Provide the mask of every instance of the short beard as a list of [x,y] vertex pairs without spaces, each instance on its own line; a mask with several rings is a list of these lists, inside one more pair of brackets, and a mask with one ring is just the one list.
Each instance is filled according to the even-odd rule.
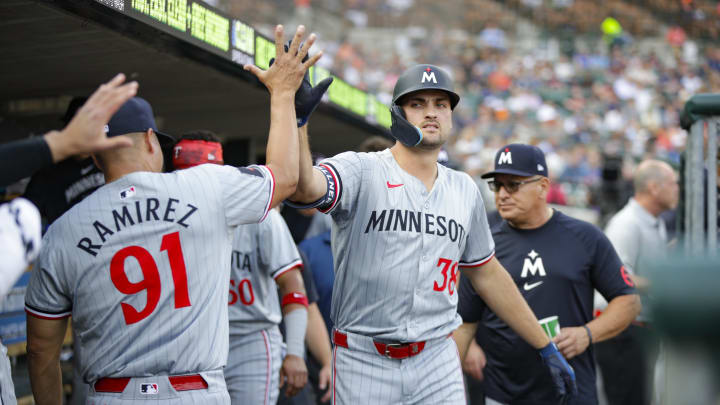
[[446,139],[442,137],[434,141],[431,141],[424,137],[421,141],[416,147],[420,149],[427,150],[435,150],[439,149],[446,143]]

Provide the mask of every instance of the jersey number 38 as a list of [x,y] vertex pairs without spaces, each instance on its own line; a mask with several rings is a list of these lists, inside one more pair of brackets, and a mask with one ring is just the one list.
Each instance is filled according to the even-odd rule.
[[[157,307],[161,294],[161,280],[157,264],[150,253],[145,248],[138,246],[128,246],[118,251],[112,258],[110,266],[110,277],[117,290],[124,294],[132,295],[146,290],[147,302],[141,311],[136,310],[131,304],[121,303],[122,312],[127,325],[136,323],[148,317]],[[181,308],[190,306],[186,268],[179,236],[179,232],[163,235],[160,250],[167,251],[174,287],[174,298],[175,308]],[[130,256],[136,259],[143,274],[143,279],[138,282],[132,282],[128,279],[125,269],[125,262]]]

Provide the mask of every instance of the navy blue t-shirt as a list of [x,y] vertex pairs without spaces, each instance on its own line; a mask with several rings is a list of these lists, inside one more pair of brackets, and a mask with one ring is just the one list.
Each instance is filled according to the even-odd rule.
[[[560,327],[581,326],[593,319],[593,290],[596,289],[609,301],[619,295],[634,294],[636,290],[624,280],[621,271],[622,263],[610,242],[598,228],[586,222],[569,217],[556,210],[549,221],[539,228],[529,230],[511,228],[505,220],[490,226],[496,246],[496,257],[512,277],[521,293],[538,319],[558,315]],[[486,353],[487,361],[484,385],[487,396],[498,401],[515,405],[555,405],[559,403],[549,374],[537,350],[529,345],[492,312],[475,292],[467,278],[463,278],[460,285],[458,311],[465,322],[479,322],[481,346]],[[589,346],[588,350],[568,361],[575,370],[579,393],[570,404],[597,404],[593,347]]]

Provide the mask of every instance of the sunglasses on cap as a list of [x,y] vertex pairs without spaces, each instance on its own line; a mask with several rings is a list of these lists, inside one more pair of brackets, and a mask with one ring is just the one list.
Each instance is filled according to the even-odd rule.
[[511,181],[513,180],[503,182],[494,179],[488,181],[489,188],[494,192],[499,192],[502,186],[507,192],[511,194],[517,192],[520,186],[526,184],[536,182],[542,179],[542,177],[537,177],[537,178],[519,181]]

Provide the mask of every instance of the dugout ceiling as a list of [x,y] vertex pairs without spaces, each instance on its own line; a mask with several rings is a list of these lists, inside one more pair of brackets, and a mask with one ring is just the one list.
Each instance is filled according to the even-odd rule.
[[[220,134],[224,140],[249,138],[256,153],[262,153],[269,126],[269,98],[264,88],[248,73],[243,71],[240,63],[250,60],[261,66],[269,59],[268,41],[250,27],[228,17],[199,1],[188,0],[1,0],[0,8],[0,142],[27,135],[28,130],[38,133],[61,126],[59,119],[72,96],[90,94],[100,83],[109,79],[117,72],[123,72],[140,83],[139,95],[151,101],[161,130],[174,134],[191,129],[210,129]],[[352,149],[370,134],[387,134],[386,127],[377,123],[390,118],[375,99],[337,79],[328,98],[314,114],[310,127],[313,149],[326,154]],[[328,74],[315,69],[313,79]],[[170,11],[175,11],[175,18],[167,18]],[[173,7],[182,7],[180,14]]]

